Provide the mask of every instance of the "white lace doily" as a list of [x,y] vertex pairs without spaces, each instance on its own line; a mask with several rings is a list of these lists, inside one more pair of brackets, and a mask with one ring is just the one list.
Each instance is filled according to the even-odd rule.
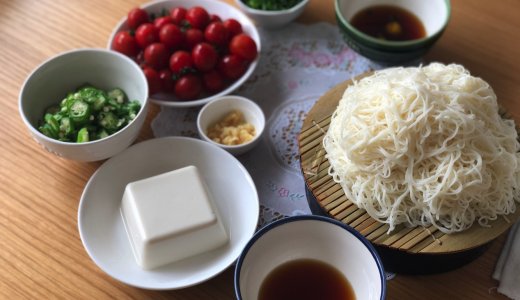
[[[260,31],[262,50],[259,64],[250,79],[233,94],[241,95],[251,99],[258,103],[265,113],[267,121],[263,139],[257,147],[238,158],[249,171],[257,187],[261,204],[260,227],[281,217],[310,213],[306,199],[304,181],[299,168],[297,137],[306,114],[320,96],[337,84],[366,71],[381,68],[354,52],[344,43],[337,27],[327,23],[308,25],[294,23],[279,31]],[[196,119],[199,108],[186,109],[162,107],[160,112],[152,122],[153,133],[157,137],[181,135],[185,136],[198,137],[196,127]]]

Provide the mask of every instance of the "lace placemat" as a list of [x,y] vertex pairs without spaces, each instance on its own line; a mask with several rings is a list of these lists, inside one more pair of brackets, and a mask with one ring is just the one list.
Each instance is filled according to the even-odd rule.
[[[381,67],[354,52],[344,43],[337,27],[327,23],[308,25],[293,23],[281,30],[275,31],[260,30],[262,49],[260,60],[256,70],[247,82],[233,93],[252,99],[260,105],[266,116],[267,121],[263,139],[259,145],[251,151],[238,157],[250,173],[257,186],[261,204],[260,227],[282,217],[311,213],[305,198],[304,182],[299,167],[297,137],[306,114],[320,96],[337,84],[361,73]],[[187,109],[163,107],[152,123],[153,132],[156,137],[184,135],[198,138],[196,127],[196,118],[200,107]]]

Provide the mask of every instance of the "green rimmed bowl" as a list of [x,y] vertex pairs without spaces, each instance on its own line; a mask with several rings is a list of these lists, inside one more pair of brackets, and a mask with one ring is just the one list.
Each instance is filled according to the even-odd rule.
[[[372,60],[389,64],[399,64],[413,61],[423,56],[434,44],[440,37],[447,26],[451,12],[450,0],[431,0],[427,1],[405,0],[335,0],[335,13],[338,25],[346,43],[355,51],[364,56]],[[350,24],[350,21],[355,14],[364,9],[375,5],[391,5],[403,8],[413,13],[420,19],[424,26],[426,31],[426,37],[407,41],[390,41],[376,38],[368,35],[360,31]]]

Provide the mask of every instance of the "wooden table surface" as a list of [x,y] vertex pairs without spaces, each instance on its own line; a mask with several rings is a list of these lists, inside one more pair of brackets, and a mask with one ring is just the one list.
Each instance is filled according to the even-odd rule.
[[[195,287],[173,291],[149,291],[131,287],[114,280],[98,268],[90,259],[82,245],[77,228],[77,212],[80,196],[87,181],[101,163],[82,163],[61,159],[43,150],[30,136],[18,113],[18,97],[21,85],[32,69],[49,57],[66,50],[85,47],[104,47],[113,27],[130,9],[143,1],[61,0],[54,1],[0,0],[0,80],[1,84],[0,117],[4,121],[0,128],[0,299],[109,299],[234,299],[233,282],[233,270],[229,269],[215,278]],[[426,57],[427,61],[455,62],[465,65],[472,73],[486,79],[493,87],[501,103],[519,123],[520,119],[520,21],[520,0],[502,0],[491,3],[486,0],[452,1],[452,17],[446,32]],[[399,276],[388,282],[387,299],[507,299],[496,292],[497,282],[490,277],[505,237],[501,236],[484,255],[465,267],[448,273],[426,276]],[[333,0],[312,0],[299,21],[309,23],[323,21],[334,23]],[[149,124],[159,108],[153,106],[138,140],[153,138]]]

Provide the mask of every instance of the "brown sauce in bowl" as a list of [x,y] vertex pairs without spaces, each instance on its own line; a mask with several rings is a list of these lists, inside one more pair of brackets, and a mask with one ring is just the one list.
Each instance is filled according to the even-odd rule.
[[312,259],[298,259],[282,264],[269,273],[261,285],[258,300],[286,300],[290,299],[307,300],[327,299],[328,300],[355,300],[356,296],[350,283],[342,273],[334,267],[326,263]]
[[407,41],[422,38],[426,36],[426,31],[424,26],[420,19],[411,12],[403,8],[391,5],[375,5],[364,9],[356,13],[350,21],[351,25],[360,31],[366,34],[376,38],[392,41]]

